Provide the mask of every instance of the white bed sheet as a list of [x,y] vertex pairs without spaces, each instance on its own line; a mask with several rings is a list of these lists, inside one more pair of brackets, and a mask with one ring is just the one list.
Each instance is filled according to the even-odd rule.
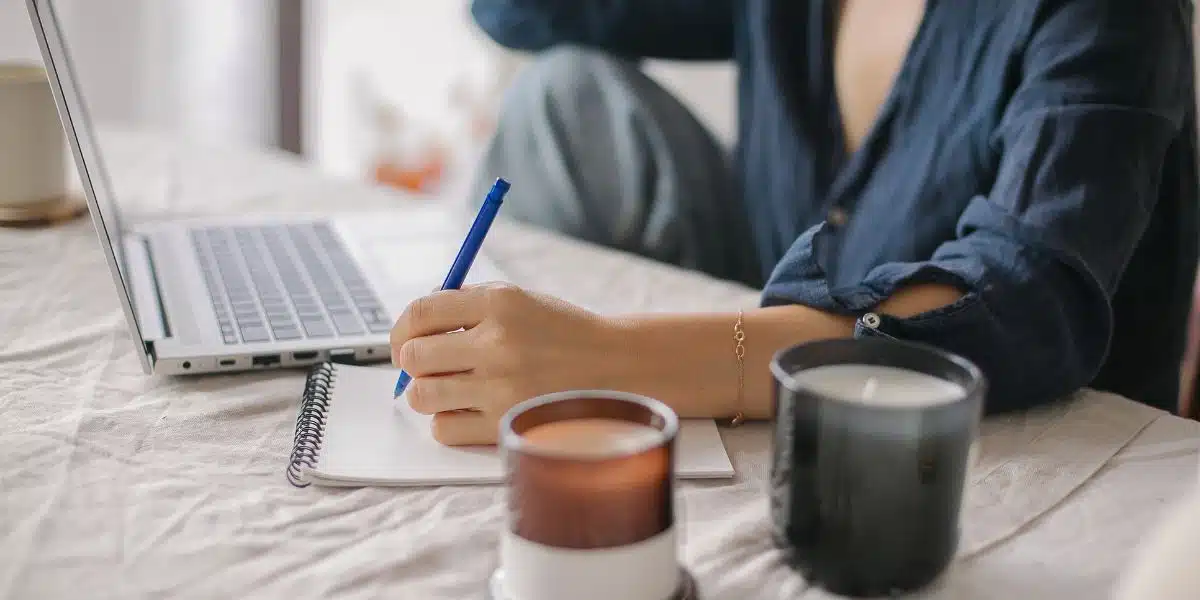
[[[215,598],[482,599],[485,579],[495,566],[501,492],[494,487],[413,489],[293,489],[283,477],[303,374],[294,372],[180,379],[142,375],[89,222],[81,221],[45,231],[0,232],[0,599]],[[1136,543],[1159,519],[1167,505],[1196,483],[1200,425],[1110,395],[1086,392],[1059,407],[986,423],[982,456],[968,493],[962,556],[928,599],[1105,598]],[[109,138],[111,168],[132,220],[161,217],[168,210],[193,213],[404,209],[396,194],[321,177],[284,157],[181,144],[124,133]],[[767,426],[756,424],[722,432],[739,474],[735,481],[685,484],[679,490],[684,562],[696,574],[706,599],[825,598],[782,565],[769,540],[764,488],[769,442]],[[755,292],[502,222],[488,243],[488,254],[516,282],[613,311],[730,309],[755,305]]]

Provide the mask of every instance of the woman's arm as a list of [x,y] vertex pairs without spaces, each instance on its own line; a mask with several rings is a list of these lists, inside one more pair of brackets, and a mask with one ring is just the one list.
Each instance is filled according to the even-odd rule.
[[[770,418],[772,410],[772,383],[768,366],[775,353],[794,344],[821,339],[852,337],[856,318],[797,305],[787,305],[746,311],[743,316],[744,346],[742,405],[738,405],[739,364],[734,351],[734,326],[738,313],[633,316],[614,320],[614,331],[619,340],[613,347],[623,347],[621,355],[628,359],[624,369],[627,389],[664,401],[683,417],[731,417],[741,410],[748,419]],[[898,318],[905,318],[951,304],[963,295],[953,287],[935,284],[916,286],[899,291],[877,308],[878,312]]]
[[[1181,0],[1147,3],[1136,0],[1043,0],[1021,51],[1017,86],[992,137],[1001,160],[990,192],[970,199],[956,226],[956,236],[942,243],[927,260],[876,265],[854,286],[826,281],[823,268],[814,257],[813,240],[816,235],[839,236],[835,244],[853,248],[856,237],[878,235],[867,223],[831,230],[811,229],[792,246],[764,292],[766,305],[801,304],[824,310],[863,314],[902,286],[942,281],[963,290],[963,297],[949,306],[909,318],[882,318],[877,328],[858,327],[857,335],[885,336],[933,345],[975,361],[989,378],[988,411],[1017,410],[1052,401],[1094,382],[1114,344],[1114,296],[1137,249],[1145,238],[1163,186],[1180,188],[1187,202],[1196,187],[1195,166],[1187,157],[1189,112],[1193,111],[1190,6]],[[1173,315],[1125,315],[1151,326],[1180,326]],[[1187,243],[1180,244],[1181,261],[1194,261],[1193,251]],[[1166,265],[1137,265],[1142,269],[1176,269],[1174,261]],[[1167,372],[1174,365],[1146,365]],[[1172,146],[1185,148],[1170,160]]]
[[[769,416],[771,409],[768,363],[777,350],[802,341],[853,335],[854,319],[797,305],[747,310],[744,316],[745,348],[743,402],[738,405],[739,370],[733,342],[735,313],[601,317],[565,302],[502,283],[438,292],[411,303],[392,330],[393,363],[414,376],[406,392],[407,403],[419,413],[433,415],[434,438],[451,445],[494,443],[499,418],[515,404],[535,396],[568,389],[615,389],[659,398],[684,417],[731,417],[741,410],[749,419]],[[878,309],[902,317],[953,302],[960,292],[943,286],[918,286],[901,291]]]
[[612,53],[632,58],[723,60],[733,58],[734,0],[473,0],[471,7],[476,22],[497,43],[515,50],[539,51],[558,44],[575,44],[599,48]]

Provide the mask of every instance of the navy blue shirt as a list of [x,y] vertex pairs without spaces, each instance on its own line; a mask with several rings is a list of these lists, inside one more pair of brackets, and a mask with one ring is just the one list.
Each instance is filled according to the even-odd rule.
[[[971,358],[988,374],[990,412],[1047,403],[1085,385],[1117,392],[1154,406],[1174,410],[1197,255],[1197,153],[1191,34],[1192,2],[1182,0],[930,0],[897,79],[873,127],[857,151],[846,153],[833,77],[834,0],[474,0],[474,17],[495,40],[510,47],[537,51],[558,43],[581,44],[636,58],[734,61],[739,69],[737,171],[764,270],[763,305],[797,303],[859,317],[855,335],[881,335],[929,343]],[[870,311],[902,286],[930,282],[953,284],[966,294],[953,305],[910,318],[877,317]]]

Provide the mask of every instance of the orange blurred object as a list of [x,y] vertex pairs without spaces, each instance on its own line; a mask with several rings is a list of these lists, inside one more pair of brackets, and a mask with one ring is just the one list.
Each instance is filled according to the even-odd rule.
[[433,190],[442,180],[448,160],[448,152],[435,133],[417,126],[406,117],[400,108],[380,103],[375,106],[374,113],[376,143],[371,176],[380,184],[409,191],[426,192]]
[[388,186],[410,191],[428,192],[435,188],[442,178],[445,168],[445,160],[441,153],[433,153],[420,165],[404,166],[384,161],[375,165],[373,176],[376,182]]

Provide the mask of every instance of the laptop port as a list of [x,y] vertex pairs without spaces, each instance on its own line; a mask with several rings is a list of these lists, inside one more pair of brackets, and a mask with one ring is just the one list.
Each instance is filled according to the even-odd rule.
[[276,365],[281,363],[281,357],[277,354],[273,354],[271,355],[266,355],[254,356],[252,359],[252,365],[256,367],[264,367]]
[[300,361],[303,361],[316,359],[318,355],[318,351],[305,351],[301,352],[293,352],[293,359]]
[[221,359],[218,364],[222,367],[231,367],[236,365],[236,359]]

